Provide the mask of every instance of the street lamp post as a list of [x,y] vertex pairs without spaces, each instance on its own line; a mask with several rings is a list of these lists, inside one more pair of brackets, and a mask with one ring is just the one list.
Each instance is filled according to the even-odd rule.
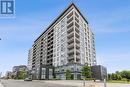
[[85,82],[85,78],[83,78],[83,86],[85,87],[86,86]]
[[106,79],[104,79],[104,87],[106,87]]
[[[1,78],[2,72],[0,72],[0,81],[1,83]],[[1,41],[1,37],[0,39]]]
[[1,81],[2,71],[1,73],[0,71],[0,83]]

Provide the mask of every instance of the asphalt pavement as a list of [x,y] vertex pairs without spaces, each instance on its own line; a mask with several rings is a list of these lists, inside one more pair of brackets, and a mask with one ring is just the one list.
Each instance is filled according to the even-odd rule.
[[57,84],[51,84],[43,82],[45,81],[40,82],[42,81],[30,81],[16,80],[2,80],[2,83],[4,87],[76,87],[74,86],[63,85]]
[[[83,81],[81,80],[77,81],[79,80],[40,80],[30,81],[16,80],[2,80],[2,83],[4,87],[83,87]],[[107,87],[130,87],[130,84],[126,84],[116,83],[107,83]],[[94,87],[92,86],[89,85],[95,84],[96,86],[95,87],[104,87],[103,83],[101,82],[93,83],[95,82],[90,81],[86,81],[86,86],[84,87]],[[1,87],[2,87],[1,83],[0,86]]]

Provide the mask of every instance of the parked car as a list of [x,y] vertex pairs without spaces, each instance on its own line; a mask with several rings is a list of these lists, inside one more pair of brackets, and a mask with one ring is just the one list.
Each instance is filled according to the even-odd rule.
[[32,79],[30,78],[25,78],[24,81],[32,81]]

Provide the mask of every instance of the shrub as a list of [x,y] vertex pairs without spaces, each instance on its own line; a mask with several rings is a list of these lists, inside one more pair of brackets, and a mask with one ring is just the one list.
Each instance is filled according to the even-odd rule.
[[127,79],[126,78],[122,78],[122,81],[127,81]]
[[85,80],[95,80],[95,78],[85,78]]

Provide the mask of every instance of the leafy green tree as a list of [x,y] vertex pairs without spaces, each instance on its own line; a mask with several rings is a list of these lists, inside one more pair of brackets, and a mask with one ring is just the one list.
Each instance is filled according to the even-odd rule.
[[122,80],[122,76],[119,74],[117,74],[117,80]]
[[18,79],[23,79],[27,76],[27,72],[22,70],[23,71],[19,71],[18,74]]
[[66,70],[66,80],[70,80],[71,78],[71,71],[70,70]]
[[90,66],[84,66],[82,69],[82,76],[84,76],[86,78],[91,78],[92,77],[92,73],[91,68]]
[[112,80],[111,76],[113,75],[109,74],[108,75],[108,80]]
[[130,79],[130,71],[124,71],[120,72],[120,73],[123,79],[124,78]]
[[114,73],[112,73],[111,78],[113,80],[117,80],[117,75]]

